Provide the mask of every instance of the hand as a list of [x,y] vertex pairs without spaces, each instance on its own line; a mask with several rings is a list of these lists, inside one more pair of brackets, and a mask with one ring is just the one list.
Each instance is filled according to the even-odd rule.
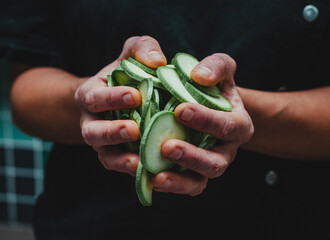
[[112,73],[113,70],[120,65],[121,60],[132,57],[152,68],[156,68],[159,66],[166,65],[166,59],[157,41],[150,37],[144,36],[142,37],[133,37],[128,39],[125,43],[121,54],[118,59],[104,68],[94,76],[89,79],[79,86],[75,93],[75,101],[79,107],[81,112],[80,124],[82,137],[86,143],[94,148],[98,153],[99,159],[106,169],[127,173],[135,175],[140,156],[134,153],[125,152],[115,148],[114,145],[130,141],[136,141],[139,137],[139,128],[135,121],[129,120],[120,120],[112,121],[104,120],[103,111],[135,108],[141,104],[141,96],[138,90],[129,87],[121,86],[111,88],[107,86],[107,75]]
[[236,64],[232,58],[225,54],[213,54],[202,61],[194,68],[191,74],[192,79],[201,85],[210,86],[218,84],[224,97],[230,101],[233,107],[231,112],[226,112],[213,110],[198,104],[192,103],[184,103],[179,105],[175,111],[175,117],[181,123],[196,130],[210,134],[219,139],[220,144],[209,150],[202,149],[181,140],[172,139],[165,142],[162,146],[162,155],[166,157],[189,170],[183,173],[167,172],[163,172],[154,176],[152,181],[155,190],[163,192],[171,192],[180,194],[197,195],[203,191],[207,184],[208,178],[215,178],[221,176],[225,171],[228,166],[234,159],[239,146],[248,141],[254,132],[254,128],[250,117],[245,109],[235,84],[234,79],[234,75],[236,68]]

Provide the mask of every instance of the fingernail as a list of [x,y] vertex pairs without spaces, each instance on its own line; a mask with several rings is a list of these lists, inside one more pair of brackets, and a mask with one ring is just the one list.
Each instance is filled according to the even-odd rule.
[[182,157],[183,153],[179,148],[175,148],[168,156],[170,159],[174,160],[178,160]]
[[130,140],[131,138],[131,137],[128,132],[126,128],[122,128],[119,132],[121,137],[126,140]]
[[212,72],[210,68],[203,66],[200,66],[196,67],[196,70],[199,74],[200,75],[204,77],[208,77],[213,74],[212,73]]
[[123,100],[126,105],[135,105],[135,102],[131,94],[129,93],[128,93],[123,96]]
[[185,109],[181,112],[180,117],[180,119],[187,122],[191,121],[194,117],[194,111],[188,108],[186,109]]
[[151,61],[152,60],[163,60],[163,56],[160,52],[156,51],[151,51],[147,53],[147,54]]

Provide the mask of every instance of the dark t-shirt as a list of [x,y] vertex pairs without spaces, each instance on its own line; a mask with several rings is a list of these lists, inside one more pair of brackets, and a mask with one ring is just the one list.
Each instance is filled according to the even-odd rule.
[[[60,67],[79,76],[91,76],[118,57],[125,40],[134,35],[150,35],[158,40],[169,61],[177,51],[188,52],[200,59],[216,52],[224,52],[233,57],[238,67],[234,78],[238,86],[270,91],[307,89],[326,85],[330,82],[327,67],[330,50],[329,35],[330,1],[311,1],[319,12],[315,21],[305,21],[303,8],[311,2],[298,0],[224,0],[220,1],[194,0],[141,1],[125,0],[111,0],[28,1],[5,1],[0,11],[0,55],[8,59],[35,65],[47,65]],[[194,197],[154,192],[152,207],[142,207],[136,196],[133,178],[129,175],[105,170],[99,162],[96,153],[89,146],[67,146],[55,144],[47,163],[44,193],[39,198],[36,205],[34,225],[37,239],[125,239],[136,236],[143,238],[192,238],[196,237],[224,239],[330,239],[330,200],[328,192],[330,181],[330,163],[326,161],[305,161],[281,159],[247,151],[239,150],[235,160],[221,177],[209,180],[207,187],[201,195]]]

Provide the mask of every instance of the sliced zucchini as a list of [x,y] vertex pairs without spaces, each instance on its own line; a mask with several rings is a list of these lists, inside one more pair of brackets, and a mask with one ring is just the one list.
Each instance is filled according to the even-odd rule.
[[134,141],[125,143],[120,145],[124,150],[128,151],[139,152],[140,160],[136,175],[136,191],[141,204],[149,207],[152,203],[152,193],[153,187],[151,181],[152,175],[169,170],[178,172],[182,172],[187,169],[178,165],[161,155],[161,148],[163,143],[169,139],[179,139],[190,143],[201,148],[209,149],[216,144],[217,139],[208,134],[189,129],[177,122],[173,112],[178,105],[182,102],[189,102],[198,103],[211,108],[219,110],[230,111],[232,106],[226,99],[221,96],[221,93],[217,86],[208,87],[204,87],[197,84],[190,78],[191,70],[199,63],[197,59],[188,54],[182,53],[178,53],[172,61],[172,65],[162,66],[157,69],[152,69],[145,66],[132,58],[122,61],[121,66],[114,70],[111,75],[107,76],[109,87],[122,86],[129,86],[138,89],[141,95],[142,99],[141,105],[135,109],[124,109],[104,112],[106,119],[113,120],[118,120],[131,119],[137,122],[140,132],[141,139]]
[[114,87],[115,86],[114,81],[112,75],[107,75],[107,85],[110,87]]
[[111,111],[108,111],[104,112],[105,119],[108,120],[114,120],[113,116],[113,112]]
[[133,79],[126,81],[123,85],[123,86],[134,87],[132,88],[137,88],[140,82]]
[[214,97],[208,95],[204,93],[195,87],[191,84],[187,82],[185,84],[185,88],[193,97],[198,103],[205,106],[216,110],[229,111],[233,108],[232,107],[230,103],[223,97],[222,96]]
[[164,88],[164,87],[158,78],[146,72],[132,63],[127,60],[123,59],[121,63],[121,66],[127,75],[136,80],[141,82],[142,81],[146,79],[151,79],[154,83],[155,87]]
[[130,113],[130,119],[134,120],[138,125],[140,128],[141,117],[137,110],[133,109]]
[[205,149],[209,149],[211,148],[216,144],[217,140],[216,138],[209,134],[204,133],[204,136],[202,140],[198,146],[199,147]]
[[117,67],[112,73],[112,77],[114,81],[117,85],[122,86],[124,85],[129,81],[135,80],[133,79],[125,73],[121,66]]
[[175,69],[175,66],[172,64],[169,64],[165,66]]
[[173,66],[174,65],[178,72],[181,77],[185,80],[192,83],[193,81],[190,76],[192,70],[199,62],[197,59],[189,54],[185,53],[177,53],[172,61]]
[[205,87],[200,85],[195,82],[192,83],[192,84],[201,91],[208,95],[212,97],[217,97],[221,96],[221,92],[219,88],[217,86],[213,86]]
[[197,59],[189,54],[185,53],[177,53],[173,60],[173,63],[179,74],[183,80],[187,81],[193,85],[201,91],[213,97],[217,97],[221,95],[221,93],[217,86],[215,86],[205,87],[200,85],[191,79],[191,72],[193,69],[199,62]]
[[139,162],[136,174],[136,180],[135,182],[136,192],[139,200],[143,206],[151,206],[152,204],[152,194],[153,186],[151,182],[151,178],[152,176],[142,164],[143,163]]
[[141,117],[140,126],[140,131],[142,135],[146,122],[151,118],[150,113],[151,109],[149,109],[153,93],[153,81],[149,79],[146,79],[142,81],[138,89],[141,95],[142,99],[141,104],[138,109],[138,111]]
[[154,87],[153,92],[152,100],[155,106],[155,111],[156,111],[155,113],[160,111],[160,97],[159,92],[157,88],[155,88]]
[[156,69],[151,69],[153,68],[148,67],[134,59],[130,57],[129,56],[128,61],[132,63],[146,72],[153,75],[156,75]]
[[164,142],[169,139],[174,139],[187,140],[187,131],[185,127],[176,121],[175,117],[173,112],[167,111],[162,111],[155,114],[150,120],[142,136],[140,144],[140,160],[145,168],[151,173],[156,174],[170,169],[176,164],[161,155],[161,147]]
[[168,102],[165,106],[164,109],[165,110],[170,111],[174,111],[175,109],[181,102],[179,101],[173,96]]
[[[105,113],[104,111],[105,119],[108,120],[117,120],[115,119],[115,115],[114,111],[106,111]],[[113,75],[107,75],[107,84],[109,87],[113,87],[114,86],[114,82],[112,76]]]
[[168,91],[180,101],[183,102],[192,102],[196,103],[196,101],[186,89],[179,76],[176,70],[170,67],[169,67],[163,66],[165,67],[159,67],[157,70],[157,75],[159,79]]

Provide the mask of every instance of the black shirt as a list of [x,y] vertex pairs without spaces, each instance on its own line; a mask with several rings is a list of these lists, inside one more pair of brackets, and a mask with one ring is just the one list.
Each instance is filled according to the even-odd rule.
[[[329,33],[330,1],[276,0],[222,0],[218,1],[196,0],[139,1],[127,0],[108,1],[104,0],[30,1],[5,1],[1,9],[0,34],[0,55],[8,59],[36,65],[49,65],[63,68],[79,76],[91,76],[118,57],[125,40],[133,35],[149,35],[157,39],[169,61],[179,51],[190,53],[200,59],[216,52],[224,52],[233,57],[238,66],[235,78],[237,85],[249,88],[271,91],[284,90],[299,90],[328,85],[327,58],[330,52]],[[161,238],[168,236],[172,238],[193,237],[228,239],[250,238],[257,239],[330,239],[330,199],[327,192],[330,184],[330,163],[326,161],[305,161],[281,159],[240,149],[235,160],[220,178],[209,180],[207,187],[201,195],[194,197],[154,192],[152,208],[141,207],[135,193],[134,178],[125,174],[107,171],[101,166],[93,149],[86,146],[67,146],[55,144],[46,166],[45,191],[37,201],[34,225],[37,239],[126,239],[130,237]],[[319,11],[317,18],[311,22],[304,20],[303,8],[312,3]]]

